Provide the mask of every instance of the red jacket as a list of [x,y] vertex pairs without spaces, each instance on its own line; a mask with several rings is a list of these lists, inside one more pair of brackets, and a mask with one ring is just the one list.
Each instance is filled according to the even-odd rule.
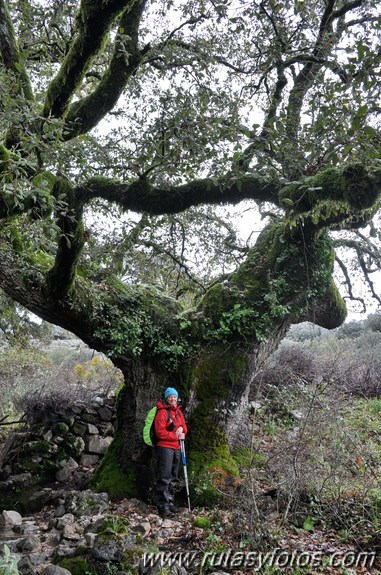
[[[183,427],[183,432],[187,434],[187,428],[183,414],[179,406],[175,407],[159,402],[157,404],[157,413],[154,421],[155,431],[158,439],[157,446],[178,450],[180,447],[179,439],[176,437],[175,432],[178,427]],[[171,428],[172,422],[174,423],[173,430],[169,431],[168,428]],[[170,418],[168,418],[168,409],[169,411]]]

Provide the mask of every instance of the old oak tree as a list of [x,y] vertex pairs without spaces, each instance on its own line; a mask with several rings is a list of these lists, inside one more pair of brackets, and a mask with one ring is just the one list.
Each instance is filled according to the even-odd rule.
[[[8,296],[45,320],[68,329],[93,348],[107,354],[124,374],[125,383],[118,397],[118,423],[116,436],[96,476],[97,486],[115,495],[134,494],[147,498],[150,479],[149,457],[140,437],[145,414],[167,384],[177,387],[187,402],[192,470],[197,478],[215,468],[234,475],[237,470],[231,454],[253,374],[292,322],[310,320],[331,329],[342,324],[347,309],[333,281],[334,243],[354,249],[373,295],[378,297],[369,273],[378,263],[377,230],[371,220],[377,216],[381,186],[379,134],[376,127],[379,111],[380,21],[376,0],[235,0],[80,0],[0,0],[0,132],[0,286]],[[225,222],[212,206],[243,204],[257,209],[267,221],[255,242],[240,244],[231,223]],[[354,297],[350,268],[340,259],[348,297]],[[373,234],[358,231],[368,225]]]

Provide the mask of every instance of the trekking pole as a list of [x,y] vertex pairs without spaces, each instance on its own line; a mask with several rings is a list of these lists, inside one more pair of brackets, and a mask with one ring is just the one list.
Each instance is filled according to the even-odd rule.
[[181,452],[183,467],[185,483],[187,499],[188,503],[188,510],[191,511],[190,498],[189,489],[188,478],[186,461],[185,448],[184,440],[180,440],[180,444]]

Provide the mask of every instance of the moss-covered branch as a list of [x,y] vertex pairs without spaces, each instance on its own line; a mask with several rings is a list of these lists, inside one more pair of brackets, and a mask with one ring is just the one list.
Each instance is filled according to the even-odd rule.
[[47,293],[47,297],[55,299],[62,299],[68,294],[72,287],[75,279],[76,270],[84,243],[84,238],[82,218],[82,206],[77,204],[71,185],[68,181],[61,178],[57,178],[54,186],[53,193],[59,207],[61,202],[64,202],[58,214],[58,225],[61,233],[58,242],[58,247],[53,267],[48,273],[46,277]]
[[300,214],[304,221],[309,221],[310,225],[322,228],[341,226],[349,228],[356,228],[364,224],[372,218],[377,207],[381,191],[381,169],[372,171],[359,164],[354,164],[341,168],[329,168],[320,172],[316,176],[307,177],[284,187],[279,194],[280,204],[284,206],[292,217],[297,218]]
[[67,127],[64,134],[66,140],[87,132],[97,125],[102,118],[114,107],[122,93],[127,82],[138,66],[141,60],[141,54],[138,47],[138,35],[140,20],[147,0],[138,0],[126,8],[121,18],[115,44],[114,53],[108,69],[103,75],[96,89],[89,96],[71,104],[66,119]]
[[0,51],[1,59],[6,69],[11,70],[18,80],[17,93],[24,96],[26,100],[33,100],[33,93],[28,75],[25,68],[23,61],[20,56],[14,29],[7,5],[7,4],[4,0],[0,0]]
[[[24,60],[20,54],[15,32],[7,4],[4,0],[0,0],[0,60],[3,64],[4,68],[12,73],[14,80],[12,83],[12,93],[10,96],[19,96],[24,99],[26,104],[32,102],[34,98],[31,82],[26,69]],[[6,147],[10,148],[16,144],[19,140],[20,129],[13,126],[10,126],[6,135],[5,140]]]
[[271,181],[267,178],[255,173],[251,173],[238,179],[230,175],[217,179],[209,178],[194,180],[186,184],[178,186],[158,187],[153,186],[147,179],[142,178],[130,184],[126,184],[112,179],[97,177],[92,179],[77,189],[77,193],[85,202],[93,198],[103,198],[116,203],[125,209],[153,214],[179,213],[190,207],[205,204],[222,204],[227,202],[235,204],[249,198],[277,203],[277,192],[283,187],[279,183]]
[[44,116],[62,117],[66,112],[70,101],[76,90],[80,85],[85,74],[88,70],[92,61],[102,48],[105,37],[111,25],[124,9],[135,4],[135,0],[111,0],[107,2],[100,0],[82,0],[79,12],[76,19],[77,27],[76,35],[57,75],[50,84],[47,91],[44,108]]
[[258,343],[269,340],[279,329],[282,324],[301,321],[314,315],[320,325],[331,328],[340,325],[345,319],[346,311],[342,300],[332,282],[334,254],[328,235],[318,230],[301,225],[298,229],[294,229],[284,222],[280,221],[269,226],[263,231],[245,261],[231,276],[229,281],[213,286],[201,300],[196,311],[202,331],[198,336],[206,341],[239,342]]
[[273,180],[254,172],[238,178],[229,174],[218,179],[206,178],[192,181],[179,186],[157,187],[151,184],[148,179],[142,178],[130,184],[106,178],[98,177],[90,179],[87,183],[77,188],[76,193],[86,203],[93,198],[102,198],[116,203],[126,210],[156,214],[179,213],[192,206],[207,204],[236,204],[246,199],[252,199],[262,202],[267,201],[284,208],[291,219],[301,215],[312,224],[322,228],[342,224],[349,228],[357,227],[370,219],[381,191],[381,170],[372,172],[361,165],[352,165],[344,168],[329,168],[314,176],[307,177],[286,186],[281,181]]

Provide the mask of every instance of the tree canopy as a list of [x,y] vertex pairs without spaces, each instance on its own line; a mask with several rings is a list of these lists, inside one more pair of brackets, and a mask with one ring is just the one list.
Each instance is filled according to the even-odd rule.
[[[154,385],[145,371],[150,397],[171,371],[192,397],[194,385],[204,394],[211,381],[206,377],[205,350],[230,357],[220,363],[222,387],[213,389],[213,397],[238,398],[249,381],[250,361],[242,362],[242,352],[259,348],[280,335],[291,322],[309,320],[331,328],[343,322],[346,310],[332,278],[336,246],[352,249],[375,297],[380,299],[370,275],[379,265],[377,217],[381,187],[379,127],[381,18],[377,0],[198,1],[102,0],[0,0],[1,105],[0,190],[0,286],[9,296],[44,319],[70,330],[93,347],[108,353],[123,370],[131,390],[138,395],[138,367],[162,373]],[[212,206],[239,205],[245,201],[256,207],[267,223],[255,242],[241,243],[233,228]],[[348,297],[354,297],[351,268],[338,257]],[[206,415],[198,409],[196,399],[193,407],[205,431]],[[184,374],[189,363],[198,366],[191,376]]]
[[[1,214],[9,240],[15,221],[23,226],[29,242],[22,250],[45,255],[45,280],[50,289],[69,292],[78,266],[90,265],[94,276],[114,270],[133,278],[153,255],[151,272],[170,260],[176,274],[195,281],[180,244],[190,237],[184,228],[198,227],[202,235],[212,234],[206,245],[219,244],[217,260],[228,257],[230,266],[244,253],[244,246],[237,246],[232,228],[219,228],[220,221],[209,211],[194,211],[195,205],[236,204],[247,198],[295,224],[308,218],[329,229],[358,229],[376,213],[375,197],[378,191],[379,37],[380,16],[375,2],[253,2],[179,2],[37,2],[1,2],[2,99],[1,128],[3,134]],[[97,229],[83,254],[81,264],[78,255],[84,249],[78,223],[91,210],[115,211],[115,217],[132,210],[143,217],[124,221],[117,233],[106,236]],[[352,238],[340,237],[335,243],[353,248],[372,289],[369,271],[379,264],[379,250],[357,232]],[[351,171],[355,162],[358,166],[352,182],[335,189],[328,171],[329,186],[322,186],[318,176],[323,168]],[[351,295],[351,274],[339,259]],[[173,216],[191,208],[189,219]],[[171,213],[169,221],[156,218]],[[7,291],[15,295],[12,285]]]

